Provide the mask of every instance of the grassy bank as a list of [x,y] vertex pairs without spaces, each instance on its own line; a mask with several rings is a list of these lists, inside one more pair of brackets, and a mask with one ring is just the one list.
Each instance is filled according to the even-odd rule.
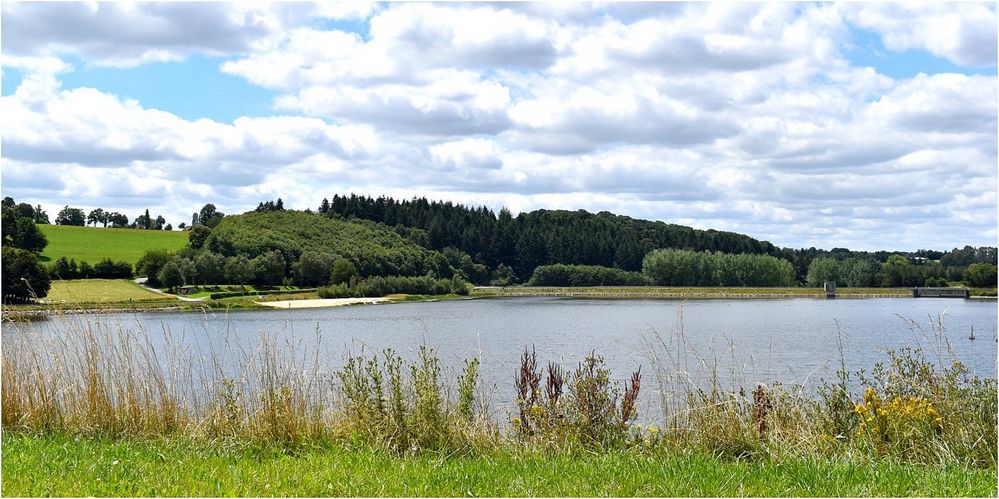
[[188,233],[181,231],[144,230],[136,229],[109,229],[90,227],[64,226],[42,224],[37,225],[45,235],[48,243],[41,255],[43,262],[54,261],[61,257],[75,259],[77,263],[86,261],[93,265],[108,257],[115,262],[124,261],[134,265],[146,250],[161,249],[176,251],[184,247],[188,240]]
[[[816,288],[784,287],[657,287],[653,286],[615,287],[535,287],[526,286],[522,287],[480,287],[473,290],[473,296],[557,296],[599,298],[644,298],[683,299],[720,298],[724,299],[755,298],[816,298],[824,296],[822,289]],[[840,297],[854,298],[877,297],[912,297],[910,288],[839,288],[836,293]]]
[[280,447],[231,445],[179,438],[128,440],[81,438],[55,434],[41,436],[4,432],[2,450],[4,495],[16,496],[494,496],[996,496],[996,471],[952,466],[913,466],[843,459],[733,460],[718,459],[705,452],[542,452],[508,448],[467,455],[425,454],[403,456],[366,445],[318,444],[290,452]]

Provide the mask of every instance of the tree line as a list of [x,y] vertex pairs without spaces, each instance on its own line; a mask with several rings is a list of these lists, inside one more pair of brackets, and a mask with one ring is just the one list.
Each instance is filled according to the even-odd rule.
[[699,251],[704,250],[737,253],[771,254],[778,250],[771,243],[757,240],[745,235],[715,230],[699,230],[679,225],[635,219],[604,212],[593,214],[585,211],[541,210],[522,213],[515,217],[505,208],[496,213],[486,207],[469,207],[451,202],[431,201],[421,197],[401,201],[385,196],[374,198],[352,194],[334,196],[321,202],[317,211],[329,217],[345,219],[364,219],[399,228],[399,232],[428,248],[441,251],[450,246],[471,256],[474,262],[485,265],[489,270],[498,269],[500,264],[511,267],[522,280],[528,279],[539,265],[562,264],[595,265],[631,271],[640,271],[644,256],[653,249],[669,247]]
[[[817,259],[852,260],[854,280],[870,286],[915,286],[964,280],[969,265],[978,263],[997,264],[996,247],[966,247],[950,251],[920,250],[910,253],[894,251],[854,251],[847,249],[781,248],[742,234],[711,230],[700,230],[678,225],[637,219],[603,212],[595,214],[584,211],[540,210],[522,213],[515,217],[505,207],[497,213],[485,207],[472,207],[445,201],[430,201],[425,198],[398,200],[385,196],[375,197],[337,194],[319,203],[318,212],[332,218],[369,220],[392,227],[400,234],[426,248],[441,251],[451,248],[471,256],[471,264],[485,267],[477,276],[487,276],[490,284],[528,281],[538,267],[556,264],[596,266],[635,272],[642,270],[645,257],[653,250],[667,248],[714,253],[767,255],[788,261],[793,269],[793,285],[811,285],[807,275],[812,262]],[[901,269],[887,261],[893,256],[904,258],[913,265]],[[472,282],[483,283],[471,275]],[[869,263],[871,270],[862,268]]]
[[825,281],[836,282],[839,286],[860,287],[939,287],[948,286],[951,281],[962,281],[970,287],[996,287],[996,264],[984,262],[972,263],[965,267],[955,266],[946,266],[937,260],[913,264],[907,257],[891,254],[883,264],[869,258],[848,258],[840,259],[825,257],[813,259],[809,265],[806,277],[806,286],[821,286]]

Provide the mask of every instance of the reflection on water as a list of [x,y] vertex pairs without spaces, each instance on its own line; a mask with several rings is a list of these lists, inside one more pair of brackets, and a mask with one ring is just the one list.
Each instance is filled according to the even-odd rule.
[[[513,378],[524,347],[535,347],[540,366],[556,360],[570,370],[591,351],[603,356],[615,379],[622,382],[641,364],[647,374],[643,405],[655,404],[655,380],[651,378],[653,345],[658,345],[659,362],[687,373],[692,383],[703,384],[714,371],[723,388],[736,390],[774,381],[813,387],[823,378],[831,380],[840,363],[836,338],[842,339],[845,366],[851,371],[869,368],[886,359],[885,351],[904,347],[923,348],[929,359],[949,364],[950,352],[980,376],[996,377],[996,302],[943,299],[733,300],[673,301],[651,300],[591,300],[548,298],[507,298],[359,306],[349,308],[245,311],[227,314],[153,313],[72,316],[3,327],[4,342],[20,331],[40,333],[31,341],[50,341],[62,334],[99,323],[116,328],[144,329],[159,353],[168,350],[166,344],[212,357],[221,352],[251,352],[263,334],[293,348],[300,358],[319,358],[323,369],[330,372],[340,366],[348,352],[374,354],[391,347],[409,361],[415,359],[421,343],[434,347],[445,368],[458,369],[466,358],[480,357],[480,371],[494,408],[507,409],[513,399]],[[943,336],[935,336],[932,323],[943,322]],[[976,341],[967,339],[974,326]]]

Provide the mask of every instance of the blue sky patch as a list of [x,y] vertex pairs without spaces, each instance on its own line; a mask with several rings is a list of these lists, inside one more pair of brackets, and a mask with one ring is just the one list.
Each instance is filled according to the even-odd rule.
[[854,26],[850,28],[853,46],[844,47],[844,54],[853,66],[864,67],[872,67],[879,73],[897,79],[910,78],[920,73],[932,74],[943,73],[958,73],[968,75],[997,75],[996,67],[975,68],[957,65],[946,59],[921,50],[908,50],[901,52],[889,50],[883,45],[880,35],[873,31]]
[[318,18],[312,21],[312,27],[318,30],[331,31],[336,30],[358,34],[365,42],[370,40],[369,22],[365,20],[352,19],[348,20],[340,19],[341,20],[326,18]]
[[[151,63],[132,68],[112,68],[89,65],[74,56],[65,60],[73,66],[73,71],[58,75],[64,89],[89,87],[124,98],[136,99],[143,107],[164,110],[188,120],[206,118],[227,123],[241,116],[262,116],[273,115],[271,104],[276,94],[269,90],[252,85],[240,77],[222,73],[219,68],[226,58],[195,55],[182,62]],[[8,94],[6,78],[4,84],[4,95]]]
[[21,71],[15,68],[8,67],[4,67],[2,77],[2,96],[8,96],[13,94],[18,86],[21,84],[24,75]]

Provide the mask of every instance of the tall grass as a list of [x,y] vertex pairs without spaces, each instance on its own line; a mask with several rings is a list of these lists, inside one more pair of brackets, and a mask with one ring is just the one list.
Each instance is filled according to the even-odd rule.
[[224,442],[268,442],[291,448],[328,441],[373,445],[399,453],[476,453],[503,448],[630,449],[639,452],[671,452],[677,449],[697,450],[732,459],[830,456],[915,463],[961,463],[978,467],[996,467],[997,381],[975,377],[949,353],[940,319],[927,329],[927,344],[938,350],[928,356],[920,348],[889,352],[885,363],[873,366],[870,372],[848,373],[843,367],[836,378],[810,393],[802,387],[776,383],[725,387],[719,382],[718,358],[694,351],[683,335],[682,308],[674,331],[648,339],[650,368],[662,411],[653,426],[636,425],[639,393],[648,389],[640,366],[622,383],[615,383],[601,356],[594,351],[572,370],[553,362],[540,363],[533,348],[525,351],[514,375],[516,413],[508,420],[498,419],[484,407],[477,359],[470,359],[453,377],[446,372],[432,349],[423,346],[412,363],[390,350],[348,356],[339,368],[327,369],[319,350],[265,336],[252,349],[235,341],[218,341],[198,350],[166,331],[161,341],[143,330],[101,322],[63,322],[63,334],[18,331],[5,337],[2,353],[2,424],[5,431],[74,434],[113,438],[175,435]]

